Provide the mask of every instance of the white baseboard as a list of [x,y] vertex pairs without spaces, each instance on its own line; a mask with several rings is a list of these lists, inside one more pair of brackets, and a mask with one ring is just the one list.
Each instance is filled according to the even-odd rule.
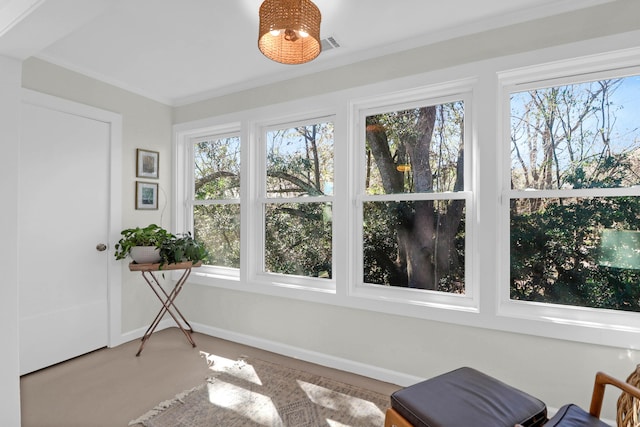
[[408,386],[424,380],[425,379],[410,375],[329,355],[292,346],[256,337],[192,322],[192,325],[195,331],[219,338],[269,351],[316,364],[361,375],[378,380],[402,386]]

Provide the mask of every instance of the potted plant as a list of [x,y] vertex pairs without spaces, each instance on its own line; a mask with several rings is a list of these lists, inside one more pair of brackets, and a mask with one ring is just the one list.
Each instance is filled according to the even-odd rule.
[[203,261],[209,257],[209,253],[203,244],[193,238],[190,233],[185,233],[174,236],[162,243],[160,250],[161,264],[168,264],[186,262],[191,262],[194,264]]
[[161,263],[161,265],[185,262],[191,262],[195,264],[208,258],[209,254],[204,245],[192,237],[190,233],[175,235],[160,227],[155,224],[151,224],[143,228],[137,227],[121,231],[122,238],[115,246],[115,256],[118,261],[129,256],[138,264],[151,263]]
[[143,228],[138,227],[134,228],[126,229],[121,232],[122,237],[115,246],[115,256],[117,260],[125,259],[129,255],[137,263],[151,263],[161,261],[160,249],[163,244],[174,237],[172,234],[155,224],[151,224]]

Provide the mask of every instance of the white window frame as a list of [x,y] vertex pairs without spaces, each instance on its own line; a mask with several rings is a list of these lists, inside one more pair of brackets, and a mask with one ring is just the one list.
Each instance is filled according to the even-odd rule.
[[[353,233],[353,248],[354,258],[350,264],[354,266],[348,288],[348,295],[359,298],[377,301],[383,303],[391,302],[419,307],[436,308],[477,313],[479,309],[479,301],[476,283],[474,279],[474,184],[474,153],[473,90],[476,80],[469,78],[426,87],[393,93],[359,100],[351,104],[352,141],[350,146],[356,148],[351,157],[356,167],[350,187],[354,193]],[[365,283],[363,279],[363,203],[370,201],[450,200],[452,199],[465,200],[465,294],[454,294],[435,291],[386,286]],[[363,187],[366,168],[363,155],[366,145],[364,134],[364,124],[367,116],[393,111],[398,111],[425,105],[437,105],[456,101],[464,101],[464,191],[455,192],[454,198],[451,192],[374,195],[367,195]]]
[[[194,268],[189,283],[371,311],[420,319],[611,346],[627,349],[638,348],[639,313],[609,313],[603,310],[546,305],[509,300],[509,195],[504,184],[510,168],[510,146],[503,141],[510,136],[509,92],[518,85],[567,76],[640,66],[640,49],[628,33],[484,60],[441,69],[425,68],[423,73],[355,87],[351,81],[348,89],[340,82],[322,94],[266,106],[267,101],[254,103],[261,106],[174,125],[175,134],[173,223],[176,230],[184,229],[184,182],[178,175],[184,173],[183,137],[207,129],[219,129],[235,124],[240,128],[243,147],[242,170],[241,270],[239,279],[205,274]],[[361,228],[356,219],[357,194],[360,146],[363,142],[358,125],[360,110],[467,92],[471,93],[470,103],[465,102],[465,118],[471,130],[465,130],[466,143],[465,176],[472,179],[470,191],[471,209],[466,214],[469,230],[466,252],[470,263],[465,266],[467,293],[472,292],[472,302],[446,295],[446,299],[414,300],[412,289],[395,295],[359,284],[360,268],[355,267],[358,237],[355,231]],[[255,262],[254,235],[258,230],[251,213],[256,207],[259,157],[251,145],[256,143],[260,126],[335,114],[334,155],[335,178],[334,239],[339,235],[339,244],[334,243],[334,267],[335,291],[327,291],[284,283],[269,282],[270,277],[257,277],[250,266]],[[283,98],[273,93],[274,103]],[[351,222],[335,220],[338,216]]]
[[[498,73],[499,110],[498,119],[498,139],[501,143],[502,173],[502,191],[500,211],[501,234],[499,251],[501,259],[498,284],[498,316],[535,322],[525,324],[526,329],[536,329],[536,333],[565,339],[568,334],[573,334],[571,339],[608,345],[620,345],[630,333],[640,333],[640,313],[555,304],[510,300],[510,221],[509,202],[513,198],[582,197],[599,197],[640,196],[640,188],[635,187],[627,188],[547,190],[512,190],[510,182],[511,165],[510,148],[510,94],[538,88],[568,85],[574,83],[640,74],[640,49],[627,49],[506,71]],[[594,339],[594,330],[607,331],[599,335]]]
[[[240,200],[228,200],[216,199],[209,201],[196,201],[193,187],[195,170],[194,157],[194,144],[205,139],[218,139],[230,136],[240,136],[241,170],[243,170],[243,163],[245,141],[242,134],[240,123],[229,123],[223,125],[203,127],[176,133],[176,143],[174,149],[176,170],[180,170],[182,176],[178,177],[178,173],[175,174],[174,187],[174,192],[181,196],[180,207],[176,208],[175,228],[181,230],[194,233],[193,224],[193,210],[195,205],[220,204],[239,204],[242,218],[245,204],[243,201],[244,185],[245,177],[241,174]],[[196,275],[205,278],[215,278],[239,281],[243,265],[241,255],[240,268],[235,268],[211,265],[204,265],[199,268]],[[241,223],[241,254],[245,245],[242,236],[242,220]]]
[[[286,121],[272,121],[256,124],[254,151],[257,168],[252,168],[258,172],[252,183],[256,186],[257,194],[252,200],[253,228],[257,234],[250,265],[252,279],[263,284],[269,284],[277,287],[324,292],[334,294],[336,290],[335,267],[335,220],[332,219],[332,275],[331,279],[301,276],[270,272],[265,271],[265,205],[270,204],[297,203],[297,202],[308,203],[311,197],[295,197],[287,198],[267,197],[266,182],[267,171],[266,152],[266,133],[271,130],[282,129],[325,122],[331,122],[334,126],[334,144],[333,148],[334,168],[334,185],[336,180],[335,171],[335,114],[326,114],[317,116],[309,115],[292,118]],[[333,196],[320,196],[312,197],[314,203],[331,203],[332,209],[332,218],[336,201],[335,186]]]

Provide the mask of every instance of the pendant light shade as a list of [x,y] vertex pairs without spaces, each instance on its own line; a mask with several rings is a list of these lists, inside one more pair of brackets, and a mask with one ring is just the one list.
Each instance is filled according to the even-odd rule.
[[321,14],[317,6],[311,0],[265,0],[260,7],[259,14],[260,19],[258,45],[261,52],[267,57],[277,62],[285,64],[301,64],[312,60],[318,56],[321,50],[320,33]]

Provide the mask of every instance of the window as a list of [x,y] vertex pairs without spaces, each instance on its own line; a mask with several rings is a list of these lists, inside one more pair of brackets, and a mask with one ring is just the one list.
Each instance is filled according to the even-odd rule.
[[332,211],[334,178],[333,161],[334,127],[331,121],[323,119],[264,128],[263,164],[265,169],[262,178],[263,188],[261,200],[262,207],[264,240],[262,257],[264,273],[276,274],[328,280],[333,278],[333,225]]
[[206,261],[206,265],[236,269],[240,268],[240,180],[241,176],[240,137],[236,134],[199,137],[192,140],[193,166],[193,198],[190,203],[192,208],[194,237],[204,242],[210,254],[210,258]]
[[576,58],[571,47],[500,58],[315,96],[176,125],[175,229],[191,229],[206,240],[214,257],[206,267],[193,270],[190,280],[199,284],[441,322],[617,346],[628,346],[640,330],[640,130],[640,52],[637,48]]
[[640,311],[640,242],[638,238],[640,231],[640,142],[640,75],[622,76],[611,74],[603,78],[575,78],[551,85],[539,82],[534,85],[522,85],[510,94],[510,141],[511,163],[508,190],[510,229],[510,300],[627,311]]
[[361,237],[362,266],[361,271],[364,284],[390,288],[406,288],[465,295],[466,221],[467,204],[470,200],[470,193],[465,192],[465,102],[459,98],[440,102],[421,102],[408,106],[375,108],[361,112],[365,144],[361,152],[363,168],[360,179],[362,220]]

